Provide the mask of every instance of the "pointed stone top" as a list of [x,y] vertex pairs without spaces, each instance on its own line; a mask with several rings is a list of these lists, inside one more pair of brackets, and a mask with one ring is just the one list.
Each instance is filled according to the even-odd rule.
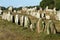
[[42,10],[42,8],[40,7],[41,12]]
[[46,6],[46,9],[48,9],[48,6]]
[[55,11],[56,10],[55,6],[53,10]]
[[37,7],[34,8],[37,9]]
[[10,12],[13,8],[13,6],[9,6],[8,10],[10,10]]

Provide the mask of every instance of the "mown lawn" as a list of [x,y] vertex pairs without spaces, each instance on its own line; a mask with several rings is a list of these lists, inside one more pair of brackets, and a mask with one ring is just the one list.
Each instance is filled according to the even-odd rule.
[[60,40],[60,34],[56,34],[52,35],[54,34],[47,35],[43,33],[38,34],[36,31],[32,31],[34,32],[30,31],[29,27],[28,29],[24,29],[22,26],[18,25],[14,24],[16,23],[9,22],[5,20],[2,20],[0,17],[0,40]]

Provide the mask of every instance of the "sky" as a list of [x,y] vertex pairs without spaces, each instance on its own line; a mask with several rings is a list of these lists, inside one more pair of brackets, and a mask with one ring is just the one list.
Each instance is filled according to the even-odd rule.
[[42,1],[40,0],[0,0],[0,6],[9,7],[7,6],[19,7],[24,6],[22,7],[26,6],[30,6],[39,5],[39,3]]

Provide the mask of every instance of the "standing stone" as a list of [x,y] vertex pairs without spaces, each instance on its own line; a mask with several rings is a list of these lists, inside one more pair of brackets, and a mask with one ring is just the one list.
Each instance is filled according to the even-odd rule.
[[7,14],[5,14],[5,16],[4,20],[8,19],[7,18]]
[[3,13],[2,18],[3,20],[4,18],[4,14],[6,13]]
[[18,25],[20,25],[20,16],[19,14],[18,21]]
[[56,29],[54,24],[53,24],[52,20],[49,20],[46,25],[46,30],[47,34],[55,34],[56,33]]
[[45,21],[43,19],[42,24],[42,29],[44,32],[45,26]]
[[7,18],[7,14],[4,12],[2,16],[2,19],[6,20]]
[[27,14],[30,15],[31,15],[31,8],[27,10]]
[[14,14],[15,13],[18,11],[14,10]]
[[30,15],[33,16],[33,12],[31,11]]
[[13,8],[11,5],[8,9],[8,10],[12,12]]
[[0,10],[0,14],[2,14],[2,10]]
[[18,24],[18,15],[15,15],[15,23]]
[[11,14],[12,22],[15,23],[15,17],[16,16],[12,15]]
[[26,28],[30,26],[30,20],[28,16],[25,16],[24,27],[26,27]]
[[57,10],[56,19],[57,20],[59,20],[60,22],[60,9],[58,12]]
[[34,31],[35,27],[36,24],[32,23],[30,26],[30,30],[33,31]]
[[30,12],[27,12],[28,15],[30,15]]
[[40,18],[37,23],[37,31],[38,33],[42,32],[42,20]]
[[31,23],[30,28],[32,32],[33,30],[33,25]]
[[49,23],[47,23],[46,26],[46,30],[47,34],[50,34],[50,30]]
[[56,34],[56,30],[55,25],[51,19],[50,24],[51,34]]
[[24,17],[25,21],[24,22],[24,27],[28,27],[27,24],[28,19],[25,15],[25,19]]
[[23,20],[24,16],[22,15],[20,18],[20,22],[21,20],[20,25],[23,26]]
[[42,13],[42,18],[46,17],[45,16],[45,13]]
[[36,12],[34,12],[33,11],[32,16],[35,16]]
[[11,21],[11,19],[10,12],[8,12],[7,16],[7,20],[10,21]]
[[12,17],[10,18],[12,23],[13,19],[13,15],[9,15]]
[[38,12],[36,16],[38,18],[40,18],[40,14]]
[[56,8],[53,9],[54,14],[56,14]]
[[46,6],[45,10],[48,11],[48,6]]
[[46,15],[46,19],[50,19],[50,16],[48,15]]

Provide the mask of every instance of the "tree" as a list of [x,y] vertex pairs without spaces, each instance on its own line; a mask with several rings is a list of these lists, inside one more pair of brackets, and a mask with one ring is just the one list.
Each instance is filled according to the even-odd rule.
[[60,0],[55,0],[56,4],[56,9],[59,10],[60,8]]
[[49,6],[49,8],[54,8],[55,6],[58,11],[60,8],[60,0],[42,0],[40,3],[40,5],[43,9],[47,6]]
[[44,9],[47,5],[49,8],[54,8],[55,6],[55,0],[43,0],[40,2],[40,6]]

